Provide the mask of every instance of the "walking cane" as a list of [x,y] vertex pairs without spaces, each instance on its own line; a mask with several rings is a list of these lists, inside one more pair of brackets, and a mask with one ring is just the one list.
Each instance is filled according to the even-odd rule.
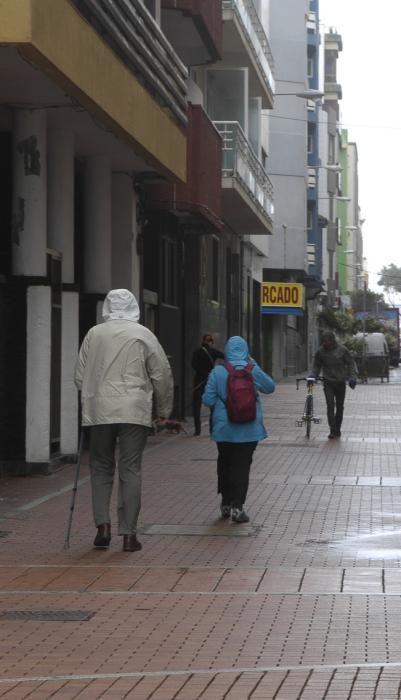
[[77,460],[77,464],[74,482],[72,492],[72,498],[70,507],[70,511],[66,537],[64,545],[64,549],[68,549],[70,545],[70,535],[71,531],[73,514],[75,506],[76,495],[78,486],[79,475],[81,463],[83,447],[84,433],[83,429],[81,428],[78,451]]

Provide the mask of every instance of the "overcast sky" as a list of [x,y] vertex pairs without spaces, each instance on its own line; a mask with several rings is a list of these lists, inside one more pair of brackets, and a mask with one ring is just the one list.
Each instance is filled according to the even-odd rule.
[[400,232],[401,188],[401,65],[399,54],[401,23],[401,0],[383,0],[379,3],[369,0],[320,0],[320,20],[326,32],[332,25],[342,35],[343,49],[338,62],[338,79],[342,86],[343,96],[341,103],[341,122],[349,132],[349,140],[357,142],[359,158],[359,174],[361,217],[366,219],[363,229],[364,249],[369,275],[369,287],[376,290],[377,274],[383,266],[392,263],[401,267],[401,236]]

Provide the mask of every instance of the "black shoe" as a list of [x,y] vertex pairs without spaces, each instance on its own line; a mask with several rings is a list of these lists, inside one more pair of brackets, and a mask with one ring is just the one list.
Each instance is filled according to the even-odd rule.
[[99,548],[104,549],[108,547],[110,543],[111,537],[111,527],[110,523],[106,523],[97,527],[97,534],[94,540],[93,544],[95,548]]
[[220,507],[221,513],[221,518],[223,519],[227,519],[230,517],[231,513],[231,506],[229,505],[223,505],[223,503]]
[[335,433],[334,432],[330,432],[328,436],[328,439],[335,439],[336,437]]
[[194,432],[194,436],[199,436],[201,435],[201,431],[200,430],[197,430]]
[[232,522],[239,523],[246,523],[250,521],[249,517],[243,509],[233,508],[232,507],[231,516]]
[[131,552],[138,551],[142,549],[142,545],[141,544],[137,539],[135,534],[132,534],[128,535],[124,535],[123,538],[123,551],[127,552]]

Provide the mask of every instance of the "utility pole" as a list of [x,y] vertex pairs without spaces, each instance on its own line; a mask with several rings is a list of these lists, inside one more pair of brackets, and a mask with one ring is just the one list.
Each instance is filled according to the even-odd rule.
[[367,374],[366,371],[366,341],[365,337],[366,331],[366,319],[367,285],[366,278],[363,281],[363,315],[362,324],[363,336],[362,359],[362,363],[363,381],[366,381]]

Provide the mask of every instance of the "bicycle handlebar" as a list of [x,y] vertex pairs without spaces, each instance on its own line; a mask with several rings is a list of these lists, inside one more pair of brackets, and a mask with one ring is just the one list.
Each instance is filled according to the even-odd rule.
[[307,377],[297,378],[296,381],[296,387],[298,391],[299,389],[299,382],[304,381],[309,385],[313,384],[318,381],[325,381],[325,379],[322,375],[317,377]]

